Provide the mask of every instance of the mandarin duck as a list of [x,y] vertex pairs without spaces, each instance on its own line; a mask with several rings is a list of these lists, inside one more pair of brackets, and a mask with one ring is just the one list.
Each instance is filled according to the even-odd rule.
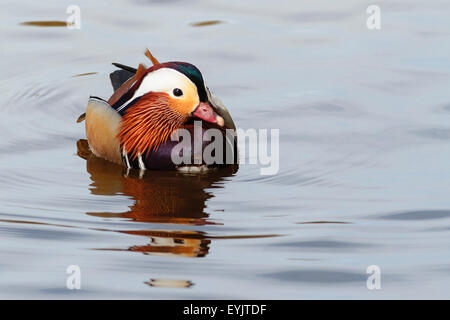
[[[148,68],[141,63],[137,69],[117,63],[112,64],[120,69],[111,73],[110,77],[114,92],[107,101],[95,96],[90,97],[85,113],[78,118],[77,122],[85,121],[86,135],[90,149],[94,155],[130,168],[145,170],[178,170],[188,172],[206,171],[210,169],[230,165],[237,166],[237,147],[236,128],[229,112],[219,99],[209,90],[199,69],[190,63],[176,61],[161,63],[148,50],[144,53],[151,61],[153,65]],[[173,139],[180,128],[188,131],[190,141],[183,141],[188,147],[175,149],[181,138]],[[218,155],[212,163],[202,157],[203,152],[214,142],[216,150],[211,153]],[[184,159],[181,163],[173,161],[172,152],[175,152]],[[209,129],[215,129],[216,134],[208,135]],[[218,140],[217,131],[223,136]]]

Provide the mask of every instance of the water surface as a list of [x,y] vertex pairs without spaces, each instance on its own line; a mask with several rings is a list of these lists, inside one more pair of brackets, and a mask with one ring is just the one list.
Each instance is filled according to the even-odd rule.
[[[382,30],[366,29],[367,2],[357,0],[301,2],[248,1],[244,2],[211,1],[80,1],[81,30],[70,30],[65,27],[67,2],[5,1],[1,16],[0,84],[2,137],[0,145],[0,298],[42,298],[237,299],[386,298],[450,298],[450,256],[448,248],[450,227],[450,94],[450,4],[443,1],[377,1],[382,11]],[[142,51],[148,46],[160,61],[179,60],[189,61],[201,69],[209,85],[230,109],[238,128],[280,128],[280,172],[275,176],[261,176],[259,165],[241,165],[237,172],[226,170],[204,175],[190,176],[164,172],[149,172],[142,178],[106,161],[88,156],[83,126],[75,121],[85,108],[89,94],[107,98],[112,92],[108,75],[113,69],[111,61],[132,65],[146,61]],[[82,290],[66,289],[66,267],[77,264],[81,269]],[[381,267],[381,290],[366,289],[366,268],[372,264]]]

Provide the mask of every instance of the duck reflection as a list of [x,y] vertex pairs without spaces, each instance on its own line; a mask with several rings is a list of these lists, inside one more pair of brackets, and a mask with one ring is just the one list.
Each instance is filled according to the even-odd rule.
[[[90,190],[92,194],[101,195],[112,195],[123,194],[134,200],[134,204],[130,206],[128,211],[122,213],[94,212],[86,213],[93,216],[126,218],[134,221],[143,222],[195,225],[215,224],[208,220],[209,215],[205,211],[205,201],[214,196],[205,189],[221,188],[220,183],[235,172],[238,168],[226,168],[203,174],[193,174],[189,175],[170,171],[150,171],[128,170],[124,167],[94,156],[90,151],[86,140],[82,139],[77,142],[77,152],[79,156],[87,160],[87,170],[92,181]],[[175,255],[186,257],[203,257],[208,254],[211,238],[205,232],[180,230],[134,230],[130,231],[119,231],[127,234],[144,236],[150,238],[150,244],[141,246],[134,246],[123,250],[140,252],[147,254]]]

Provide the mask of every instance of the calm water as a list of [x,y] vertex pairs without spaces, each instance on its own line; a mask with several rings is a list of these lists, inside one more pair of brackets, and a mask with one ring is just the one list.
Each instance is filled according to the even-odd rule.
[[[81,9],[81,30],[69,30],[59,23],[47,27],[42,21],[66,21],[68,1],[3,1],[0,16],[1,115],[0,170],[0,298],[142,298],[146,299],[215,298],[370,298],[450,298],[450,165],[450,3],[446,1],[376,1],[381,8],[382,30],[370,31],[366,27],[368,1],[319,1],[304,3],[296,1],[196,2],[131,0],[127,1],[76,1]],[[161,61],[184,60],[199,66],[211,87],[230,109],[238,128],[280,128],[280,172],[275,176],[260,176],[258,165],[242,165],[237,173],[223,171],[203,176],[185,176],[172,173],[150,172],[141,179],[135,175],[126,176],[121,167],[93,158],[86,159],[84,126],[74,121],[84,111],[89,94],[106,97],[112,93],[108,75],[113,69],[110,61],[134,65],[146,61],[142,51],[148,46]],[[366,289],[366,267],[377,264],[381,269],[381,290]],[[82,290],[66,290],[67,266],[80,265]]]

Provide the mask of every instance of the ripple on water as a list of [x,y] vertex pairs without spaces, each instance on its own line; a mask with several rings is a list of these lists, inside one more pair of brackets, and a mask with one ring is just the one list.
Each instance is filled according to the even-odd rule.
[[205,21],[201,21],[192,23],[190,25],[194,27],[203,27],[210,26],[214,25],[221,24],[225,23],[225,21],[219,20],[209,20]]
[[450,138],[450,128],[430,128],[428,129],[424,129],[413,131],[414,134],[420,137],[437,140],[449,140]]
[[[17,194],[27,192],[28,186],[41,186],[45,188],[51,185],[62,185],[69,189],[78,188],[85,189],[88,185],[92,197],[74,196],[70,194],[56,192],[51,199],[40,199],[39,193],[28,198],[31,211],[46,212],[41,216],[22,216],[23,220],[13,219],[16,215],[7,216],[0,221],[11,224],[36,225],[36,233],[14,226],[9,230],[16,234],[23,234],[24,238],[42,237],[42,228],[53,228],[47,236],[53,239],[59,234],[64,232],[62,228],[70,228],[67,233],[68,241],[78,232],[91,231],[126,235],[133,239],[137,237],[146,239],[143,245],[141,240],[135,245],[94,246],[89,249],[98,251],[131,252],[147,255],[159,255],[192,258],[200,258],[208,255],[211,243],[230,240],[266,238],[280,236],[275,234],[252,231],[247,234],[238,232],[233,228],[214,228],[210,231],[203,226],[217,226],[223,224],[215,221],[206,210],[206,201],[213,197],[211,190],[221,188],[234,171],[218,170],[202,176],[189,176],[173,172],[146,172],[142,175],[136,170],[127,170],[123,167],[96,157],[90,153],[86,140],[81,140],[76,144],[79,157],[85,159],[90,183],[74,183],[73,177],[59,181],[63,175],[52,172],[43,175],[42,170],[32,175],[14,172],[0,174],[0,178],[6,185],[8,180],[12,180],[8,187],[17,190]],[[61,220],[59,213],[60,208],[65,208],[65,215],[85,211],[76,220]],[[4,200],[11,207],[20,206],[20,197]],[[117,213],[119,207],[126,209]],[[61,222],[56,224],[48,221]]]
[[44,114],[49,117],[55,116],[55,114],[64,116],[66,121],[70,120],[69,116],[76,110],[77,111],[83,110],[85,105],[85,100],[80,103],[80,97],[74,82],[70,82],[70,78],[58,82],[44,83],[25,83],[10,97],[2,107],[2,109],[12,112],[16,112],[31,111],[35,114]]
[[356,251],[361,249],[365,249],[375,247],[375,245],[367,243],[360,243],[355,241],[349,242],[338,240],[328,240],[318,240],[300,241],[280,242],[272,244],[272,246],[289,249],[287,250],[292,251],[303,251],[307,250],[313,252],[317,252],[317,250],[324,251],[336,251],[334,250],[343,251]]
[[168,279],[164,279],[160,278],[158,279],[150,279],[149,281],[143,282],[146,284],[152,287],[175,288],[188,288],[194,286],[193,282],[186,280]]

